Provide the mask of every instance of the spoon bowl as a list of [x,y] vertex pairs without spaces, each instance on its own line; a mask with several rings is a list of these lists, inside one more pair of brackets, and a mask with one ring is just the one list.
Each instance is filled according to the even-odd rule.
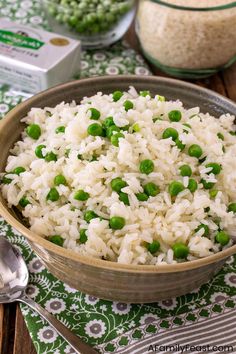
[[84,354],[95,354],[98,352],[92,348],[75,335],[51,314],[38,304],[26,295],[25,291],[27,287],[29,279],[29,273],[27,267],[21,254],[17,248],[12,246],[10,242],[4,237],[0,237],[0,303],[10,303],[15,301],[19,301],[29,306],[43,317],[69,344],[77,353]]
[[18,249],[12,247],[10,243],[5,240],[2,236],[0,239],[0,303],[7,303],[16,301],[16,299],[22,295],[28,284],[29,279],[29,275],[27,267]]

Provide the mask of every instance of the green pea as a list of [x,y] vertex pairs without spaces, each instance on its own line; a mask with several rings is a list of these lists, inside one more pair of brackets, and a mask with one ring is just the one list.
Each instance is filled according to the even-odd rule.
[[210,231],[208,226],[204,224],[200,224],[195,230],[195,232],[197,232],[202,229],[204,229],[203,237],[204,235],[205,237],[208,236]]
[[57,245],[62,247],[64,243],[64,239],[59,235],[52,235],[54,236],[49,236],[47,239],[51,242]]
[[109,126],[106,131],[106,135],[108,138],[112,138],[111,137],[113,134],[113,132],[120,132],[120,128],[115,125],[111,125],[113,126]]
[[123,202],[124,204],[129,206],[130,205],[129,201],[128,194],[121,192],[119,194],[119,200]]
[[47,200],[54,202],[59,200],[60,196],[56,188],[51,188],[49,192],[46,197],[46,201]]
[[92,136],[100,136],[104,137],[105,135],[105,131],[101,125],[97,123],[92,123],[94,124],[89,125],[87,129],[88,134]]
[[216,175],[220,173],[222,169],[221,165],[217,163],[208,163],[207,165],[206,163],[206,168],[211,168],[213,169],[209,172],[208,173],[208,174],[212,173]]
[[190,177],[192,174],[192,170],[190,166],[188,165],[183,165],[179,168],[181,176],[184,176],[182,177],[186,176]]
[[117,192],[117,193],[121,192],[121,189],[127,186],[127,183],[119,177],[116,178],[111,181],[111,186],[112,190]]
[[188,187],[187,187],[190,191],[190,192],[194,193],[198,188],[198,186],[197,182],[193,179],[189,179]]
[[204,185],[202,186],[206,189],[210,189],[214,187],[213,186],[215,185],[215,183],[211,182],[206,182],[206,180],[202,179],[199,181]]
[[139,201],[143,202],[148,200],[149,198],[149,196],[145,193],[137,193],[136,196]]
[[119,230],[123,228],[125,225],[125,219],[123,217],[115,216],[111,218],[110,217],[109,223],[110,227],[115,230]]
[[173,110],[169,112],[168,115],[170,121],[174,122],[178,122],[180,121],[182,117],[182,113],[178,110]]
[[217,136],[220,140],[224,141],[224,135],[223,134],[219,132],[218,134],[217,132]]
[[217,232],[217,233],[215,237],[216,242],[221,244],[221,246],[224,246],[228,244],[230,240],[230,236],[224,231],[221,231]]
[[125,137],[124,134],[120,133],[117,133],[111,136],[111,144],[117,147],[119,146],[119,140],[120,138],[124,138]]
[[85,23],[81,21],[80,23],[77,23],[76,27],[76,31],[80,33],[83,33],[86,29],[86,24]]
[[151,182],[150,182],[145,185],[144,185],[143,189],[144,187],[144,192],[149,196],[154,197],[160,193],[160,188],[155,184]]
[[75,27],[77,23],[78,20],[76,16],[73,16],[69,18],[69,24],[73,27]]
[[55,161],[57,161],[57,155],[52,152],[48,152],[45,156],[44,158],[46,162]]
[[54,181],[54,185],[56,186],[63,185],[67,185],[67,183],[66,178],[62,175],[61,174],[56,176],[55,175]]
[[46,148],[46,146],[44,145],[38,145],[35,149],[35,155],[39,158],[44,158],[42,151],[42,149]]
[[175,141],[176,146],[181,150],[179,151],[183,151],[186,145],[182,143],[182,141],[177,138]]
[[181,182],[177,181],[172,181],[174,182],[171,182],[168,188],[168,191],[171,196],[172,197],[176,196],[185,189],[184,185]]
[[173,249],[174,253],[175,258],[186,259],[189,253],[189,247],[182,243],[176,243],[172,246],[172,251]]
[[236,203],[232,203],[228,205],[228,212],[229,212],[233,211],[231,212],[236,213]]
[[160,249],[160,245],[159,241],[155,240],[153,242],[148,244],[147,247],[148,251],[152,254],[154,254]]
[[23,167],[19,166],[20,167],[16,167],[12,172],[13,173],[19,175],[27,170]]
[[139,95],[143,97],[150,96],[151,97],[150,91],[146,91],[148,90],[144,91],[140,91]]
[[141,161],[139,167],[140,172],[144,174],[148,175],[154,171],[154,165],[153,161],[152,161],[148,159]]
[[81,228],[80,233],[79,243],[83,244],[87,242],[88,238],[86,233],[87,231],[86,229],[82,229]]
[[95,218],[98,218],[98,216],[95,212],[91,210],[87,210],[84,214],[84,220],[88,223],[90,223],[91,220]]
[[188,150],[188,152],[189,156],[198,158],[199,159],[203,153],[202,149],[199,145],[195,144],[194,144],[190,146]]
[[101,114],[96,108],[89,108],[88,110],[90,113],[90,119],[97,120],[100,118]]
[[179,135],[176,129],[172,128],[169,128],[165,129],[162,135],[162,138],[165,139],[172,138],[173,142],[174,141],[178,138]]
[[41,129],[39,125],[35,124],[31,124],[26,128],[26,132],[28,136],[35,140],[37,140],[41,135]]
[[61,133],[65,133],[65,126],[60,126],[56,128],[55,133],[57,134]]
[[128,100],[126,100],[123,105],[126,111],[127,111],[131,109],[133,109],[134,106],[132,102]]
[[115,91],[114,93],[113,91],[112,98],[113,96],[113,101],[116,102],[119,100],[120,100],[120,99],[123,95],[124,94],[120,91]]
[[217,195],[218,194],[218,190],[214,190],[216,189],[212,190],[214,189],[210,190],[209,193],[209,194],[211,198],[215,198]]
[[7,175],[3,176],[2,181],[0,181],[4,184],[10,184],[12,181],[13,180],[7,177],[5,176]]
[[86,192],[82,190],[78,190],[74,195],[74,199],[80,201],[85,201],[89,199],[89,193]]
[[25,208],[29,203],[30,205],[29,199],[28,201],[27,197],[23,196],[19,201],[19,205],[23,208]]
[[111,126],[115,125],[114,122],[113,117],[108,117],[104,120],[103,124],[105,127],[106,128],[110,127]]

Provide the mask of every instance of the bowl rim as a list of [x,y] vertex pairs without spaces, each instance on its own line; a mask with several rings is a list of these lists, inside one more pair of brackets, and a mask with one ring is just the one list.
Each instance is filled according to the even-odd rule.
[[[172,273],[191,270],[205,266],[222,260],[236,253],[236,244],[224,250],[206,257],[191,261],[173,264],[147,265],[134,265],[122,264],[115,262],[93,258],[94,257],[81,255],[72,250],[61,247],[54,244],[33,232],[17,220],[9,211],[0,200],[0,215],[14,228],[23,235],[31,242],[41,249],[42,251],[46,250],[64,258],[78,262],[86,266],[118,272],[131,273],[144,273],[148,274],[163,273]],[[176,85],[193,90],[198,91],[204,94],[213,96],[230,104],[235,106],[236,110],[236,104],[231,100],[211,90],[200,87],[194,84],[179,80],[170,78],[155,76],[120,75],[118,76],[102,76],[93,78],[89,78],[71,81],[66,83],[55,86],[39,93],[20,103],[9,112],[6,115],[0,122],[0,134],[4,131],[5,126],[19,114],[22,109],[30,109],[30,107],[35,107],[34,102],[44,98],[46,96],[59,91],[63,91],[71,87],[78,86],[84,83],[88,83],[92,86],[99,81],[104,84],[113,80],[120,82],[120,80],[127,81],[156,81],[157,84],[161,82],[168,85]]]

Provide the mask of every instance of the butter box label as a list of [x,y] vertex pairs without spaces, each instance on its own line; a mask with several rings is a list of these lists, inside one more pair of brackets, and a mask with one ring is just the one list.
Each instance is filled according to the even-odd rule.
[[36,50],[40,49],[45,43],[37,39],[29,37],[24,36],[10,31],[4,30],[0,30],[0,42],[2,42],[4,43],[12,46],[26,48]]

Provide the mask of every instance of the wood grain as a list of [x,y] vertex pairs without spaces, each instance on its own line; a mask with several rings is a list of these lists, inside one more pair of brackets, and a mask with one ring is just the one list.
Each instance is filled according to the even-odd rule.
[[[14,347],[14,342],[15,324],[16,308],[16,304],[7,304],[5,305],[0,305],[0,349],[1,349],[0,353],[3,354],[9,354],[13,353]],[[27,354],[27,351],[26,353],[23,354]]]
[[17,305],[16,312],[15,334],[14,343],[14,349],[13,353],[16,354],[36,354],[36,351],[31,339],[27,328],[22,314],[19,305]]
[[[19,306],[14,304],[8,305],[0,305],[0,354],[36,354],[36,352],[30,337],[22,315]],[[236,63],[233,66],[224,71],[209,78],[195,81],[192,82],[199,85],[213,90],[236,101]],[[138,40],[135,34],[134,26],[132,26],[125,37],[127,41],[134,49],[139,50]],[[155,75],[166,76],[158,69],[151,67],[152,70]]]
[[3,347],[3,337],[4,321],[4,307],[1,303],[0,308],[0,353],[2,353]]

